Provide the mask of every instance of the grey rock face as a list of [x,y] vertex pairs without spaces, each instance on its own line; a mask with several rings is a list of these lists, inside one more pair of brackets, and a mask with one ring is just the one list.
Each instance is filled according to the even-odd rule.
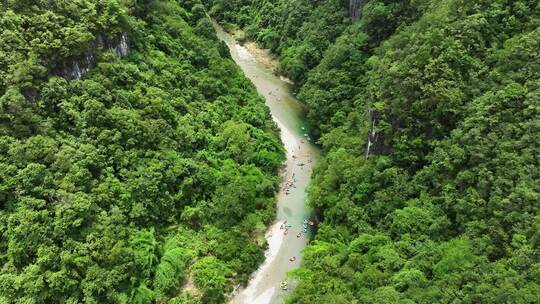
[[96,52],[107,49],[113,51],[121,58],[127,56],[130,52],[128,36],[126,32],[123,32],[118,38],[110,42],[107,41],[102,34],[98,34],[93,42],[88,45],[87,49],[82,56],[68,59],[54,69],[56,74],[61,76],[69,80],[74,80],[79,79],[91,69],[95,66],[96,62],[95,56]]

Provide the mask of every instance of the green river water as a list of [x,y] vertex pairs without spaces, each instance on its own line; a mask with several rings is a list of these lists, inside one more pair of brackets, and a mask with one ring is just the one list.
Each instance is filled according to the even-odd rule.
[[[309,227],[306,236],[298,238],[297,234],[301,231],[304,219],[310,217],[311,211],[306,205],[306,189],[310,180],[313,166],[319,157],[320,152],[318,148],[306,139],[304,134],[307,127],[301,106],[292,93],[292,87],[286,80],[275,75],[271,70],[261,63],[245,48],[237,43],[235,39],[216,25],[217,36],[228,45],[233,59],[255,86],[260,94],[264,97],[274,119],[281,131],[281,139],[287,151],[287,159],[282,173],[283,179],[282,187],[278,194],[278,209],[275,222],[268,230],[266,236],[269,244],[269,248],[266,253],[266,260],[253,275],[247,287],[238,289],[231,298],[230,303],[235,304],[259,304],[282,303],[284,295],[289,292],[280,289],[280,282],[286,280],[286,273],[299,267],[302,259],[302,251],[306,245],[311,233]],[[293,180],[293,174],[296,181],[287,195],[284,190],[284,184],[289,180]],[[292,225],[286,236],[280,226],[285,220]],[[288,259],[294,256],[296,260],[292,262]]]

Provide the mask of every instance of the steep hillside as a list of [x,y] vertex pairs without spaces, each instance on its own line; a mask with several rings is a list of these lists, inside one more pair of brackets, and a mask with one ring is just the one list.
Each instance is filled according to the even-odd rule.
[[[252,86],[228,56],[228,49],[219,43],[199,1],[115,1],[82,0],[78,1],[0,1],[0,218],[0,303],[222,303],[224,294],[236,283],[245,281],[265,256],[254,240],[273,217],[278,168],[283,158],[283,151],[267,108]],[[189,286],[190,295],[181,293],[187,277],[194,286]]]
[[[300,97],[308,107],[308,113],[326,155],[316,171],[310,191],[310,203],[319,210],[323,222],[315,239],[307,249],[303,268],[294,275],[302,280],[289,299],[290,303],[533,303],[540,302],[540,205],[539,170],[540,82],[540,7],[537,1],[465,1],[461,0],[423,1],[372,0],[362,2],[356,23],[332,19],[343,27],[342,34],[320,42],[322,54],[315,65],[304,64],[303,77],[296,78]],[[301,44],[298,31],[288,34],[275,25],[294,20],[304,28],[313,26],[313,33],[326,33],[330,28],[314,7],[332,10],[327,15],[348,13],[349,3],[328,1],[258,1],[250,7],[247,2],[235,1],[242,9],[228,11],[221,1],[215,1],[212,11],[218,19],[245,25],[246,36],[269,46],[261,37],[277,32],[278,46],[273,48],[282,60],[283,72],[294,77],[286,67],[291,60],[286,50]],[[275,14],[282,3],[301,3],[309,9]],[[266,17],[277,22],[259,22]]]

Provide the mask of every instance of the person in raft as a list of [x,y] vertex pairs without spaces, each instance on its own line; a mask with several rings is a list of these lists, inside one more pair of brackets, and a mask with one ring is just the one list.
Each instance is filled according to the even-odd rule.
[[291,262],[295,261],[297,259],[295,258],[297,257],[293,256],[288,260]]

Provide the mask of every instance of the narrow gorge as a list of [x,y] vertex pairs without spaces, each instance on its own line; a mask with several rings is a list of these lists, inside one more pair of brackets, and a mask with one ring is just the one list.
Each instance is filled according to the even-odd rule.
[[534,0],[106,0],[0,0],[0,304],[355,304],[540,303],[540,26],[540,1]]

